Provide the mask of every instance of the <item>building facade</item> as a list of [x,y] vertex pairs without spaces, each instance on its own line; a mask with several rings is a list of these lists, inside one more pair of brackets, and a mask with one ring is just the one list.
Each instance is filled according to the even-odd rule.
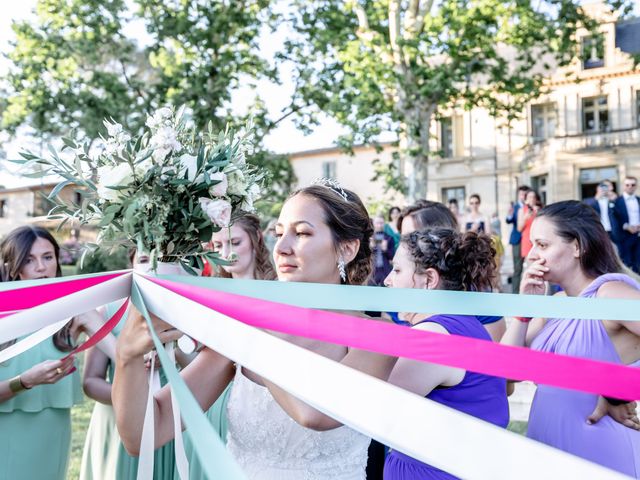
[[[47,219],[47,214],[54,205],[47,197],[56,185],[56,183],[45,183],[36,185],[13,188],[0,188],[0,239],[15,228],[28,224],[42,226],[52,230],[61,241],[69,237],[71,228],[77,228],[77,225],[66,224],[64,229],[58,233],[54,232],[60,221]],[[59,197],[66,202],[78,203],[82,199],[75,186],[66,186],[59,193]],[[91,239],[95,238],[95,232],[82,229],[82,236]]]
[[[519,185],[526,184],[538,189],[545,203],[571,199],[582,199],[593,195],[598,182],[609,178],[617,187],[626,175],[640,176],[640,70],[635,68],[631,54],[640,53],[640,19],[621,21],[602,4],[590,4],[588,13],[599,21],[599,35],[590,35],[588,31],[579,32],[582,55],[566,67],[557,69],[547,80],[546,93],[528,106],[521,119],[508,128],[483,109],[451,109],[440,122],[433,122],[431,151],[441,151],[443,156],[430,159],[428,182],[428,199],[445,202],[455,197],[462,207],[472,193],[482,196],[482,211],[487,215],[497,214],[503,219],[515,197]],[[341,153],[337,148],[291,154],[291,162],[301,186],[320,176],[332,176],[370,202],[379,201],[383,187],[381,182],[371,182],[374,172],[373,160],[377,158],[383,163],[392,161],[392,147],[387,144],[380,155],[371,148],[356,148],[354,157]]]

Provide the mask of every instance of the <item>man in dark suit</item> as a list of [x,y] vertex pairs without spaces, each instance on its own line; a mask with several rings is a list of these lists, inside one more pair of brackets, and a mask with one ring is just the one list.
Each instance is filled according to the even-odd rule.
[[615,217],[618,225],[620,251],[620,255],[624,263],[636,272],[640,272],[640,199],[635,194],[637,187],[637,178],[628,175],[623,182],[623,194],[616,200],[614,210]]
[[619,248],[618,239],[618,230],[619,230],[614,212],[615,206],[615,202],[617,198],[612,182],[608,180],[604,180],[597,186],[596,195],[593,197],[585,199],[584,203],[592,207],[600,217],[603,226],[614,244]]
[[521,255],[521,233],[518,231],[517,226],[518,211],[523,206],[526,195],[530,188],[523,185],[518,188],[518,195],[517,202],[510,207],[509,213],[505,221],[513,226],[509,242],[512,247],[513,266],[512,285],[512,293],[519,293],[520,284],[524,260]]

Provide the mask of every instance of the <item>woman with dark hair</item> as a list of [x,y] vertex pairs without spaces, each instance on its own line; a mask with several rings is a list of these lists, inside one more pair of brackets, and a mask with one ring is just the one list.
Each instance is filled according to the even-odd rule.
[[457,219],[447,207],[441,203],[427,200],[418,200],[413,204],[404,208],[401,212],[397,221],[397,225],[399,232],[403,235],[418,230],[437,227],[444,228],[448,228],[458,231],[459,227]]
[[[81,331],[91,335],[98,330],[102,323],[101,315],[93,311],[74,318],[52,337],[5,362],[0,364],[0,433],[0,478],[23,479],[45,478],[55,480],[65,478],[70,451],[71,424],[70,413],[71,407],[82,400],[79,375],[76,371],[73,357],[64,358],[74,347],[74,343]],[[3,281],[30,280],[62,276],[59,261],[59,246],[51,234],[41,227],[26,226],[12,230],[0,245],[0,273]],[[101,345],[113,353],[113,339],[108,339]],[[15,343],[19,338],[0,346],[2,350]]]
[[[402,235],[406,235],[418,230],[437,228],[452,229],[450,230],[459,231],[459,227],[456,219],[450,209],[441,203],[425,200],[419,200],[418,202],[405,208],[402,212],[398,220],[398,224]],[[502,316],[479,316],[478,319],[485,327],[489,333],[493,341],[499,341],[506,330],[506,323]],[[493,291],[493,285],[484,291]],[[396,321],[392,313],[391,318]]]
[[[490,238],[470,232],[462,234],[449,229],[429,229],[402,236],[400,246],[393,259],[393,269],[385,281],[386,286],[393,288],[414,288],[432,290],[481,291],[491,286],[495,275],[494,250]],[[353,350],[341,362],[362,369],[365,365],[368,373],[390,372],[388,382],[416,394],[505,428],[510,418],[506,393],[506,381],[500,378],[449,367],[401,358],[393,366],[389,357]],[[488,334],[476,317],[455,315],[431,315],[403,313],[402,317],[414,328],[436,333],[458,335],[490,341]],[[396,451],[391,451],[386,460],[384,470],[384,480],[453,479],[450,474]],[[322,431],[339,427],[341,423],[298,400],[272,384],[267,384],[280,405],[298,422]]]
[[398,247],[400,239],[400,233],[398,229],[398,219],[401,213],[401,209],[397,206],[393,206],[388,210],[387,217],[387,223],[385,223],[384,230],[385,233],[393,238],[394,245],[394,251]]
[[[346,427],[327,432],[314,432],[293,422],[275,401],[262,378],[206,347],[181,374],[203,409],[208,409],[233,379],[227,410],[228,420],[227,447],[250,479],[281,480],[306,478],[364,479],[369,438]],[[370,243],[372,228],[368,213],[357,195],[330,182],[297,190],[283,205],[276,227],[277,242],[273,251],[279,281],[290,281],[361,285],[366,282],[372,270]],[[141,437],[147,385],[142,356],[153,347],[145,320],[136,312],[130,315],[119,338],[113,398],[119,432],[127,449],[132,452],[138,452]],[[155,397],[155,438],[157,447],[174,437],[169,388],[163,388]],[[348,349],[343,346],[287,337],[301,346],[324,356],[338,361],[347,355]],[[171,341],[181,336],[155,318],[161,342]]]
[[480,212],[481,199],[479,194],[472,194],[469,198],[469,213],[465,216],[464,225],[464,231],[471,231],[477,233],[485,233],[489,235],[491,234],[491,227],[487,217]]
[[517,219],[517,229],[521,234],[521,256],[526,260],[532,247],[532,243],[530,239],[530,232],[531,226],[538,212],[542,207],[541,199],[536,190],[529,190],[525,196],[524,206],[518,210]]
[[[520,290],[522,294],[545,295],[549,283],[558,284],[562,289],[561,295],[589,298],[611,298],[640,299],[640,283],[627,275],[598,216],[592,208],[578,201],[565,201],[552,204],[539,211],[531,227],[530,238],[533,246],[527,259],[529,264],[524,274]],[[627,403],[603,398],[593,394],[539,385],[532,406],[528,426],[528,436],[542,442],[621,472],[634,478],[640,478],[640,424],[635,411],[635,402]],[[594,321],[577,319],[534,319],[518,317],[510,326],[503,340],[506,344],[529,347],[538,350],[640,367],[640,323],[611,320]]]

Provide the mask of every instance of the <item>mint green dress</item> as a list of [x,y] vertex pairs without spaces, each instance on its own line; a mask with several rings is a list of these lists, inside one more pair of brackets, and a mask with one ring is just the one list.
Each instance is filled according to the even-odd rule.
[[[227,415],[226,411],[227,407],[228,399],[232,384],[230,384],[214,404],[209,409],[205,414],[214,429],[220,436],[224,444],[226,444],[227,432]],[[183,434],[186,456],[189,461],[189,480],[208,480],[208,478],[203,470],[190,438],[185,431]]]
[[[43,479],[52,480],[65,480],[70,452],[71,428],[71,406],[82,401],[80,373],[76,371],[54,384],[38,385],[27,391],[22,392],[10,399],[0,403],[0,479],[23,480]],[[21,374],[33,366],[46,360],[58,359],[66,355],[55,348],[50,337],[29,350],[7,361],[0,364],[0,381],[5,381]]]
[[[115,425],[115,414],[111,405],[106,405],[96,402],[86,437],[80,473],[80,480],[133,480],[137,478],[138,458],[130,456],[126,451],[121,441]],[[172,441],[155,451],[154,456],[154,480],[171,480],[179,478],[175,473],[174,442]],[[119,306],[118,304],[109,304],[106,309],[106,317],[111,317],[116,311]],[[114,377],[114,364],[109,361],[107,381],[111,383]],[[127,317],[123,318],[111,333],[118,336]],[[166,380],[161,370],[160,372],[161,384],[165,384]]]

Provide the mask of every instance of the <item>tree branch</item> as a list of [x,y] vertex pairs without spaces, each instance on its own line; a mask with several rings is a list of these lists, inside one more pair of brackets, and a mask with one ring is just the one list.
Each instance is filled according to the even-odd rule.
[[391,0],[389,3],[388,17],[389,23],[389,42],[393,57],[394,64],[398,73],[403,74],[405,71],[405,65],[402,58],[402,53],[399,45],[398,44],[398,37],[400,34],[400,0]]

